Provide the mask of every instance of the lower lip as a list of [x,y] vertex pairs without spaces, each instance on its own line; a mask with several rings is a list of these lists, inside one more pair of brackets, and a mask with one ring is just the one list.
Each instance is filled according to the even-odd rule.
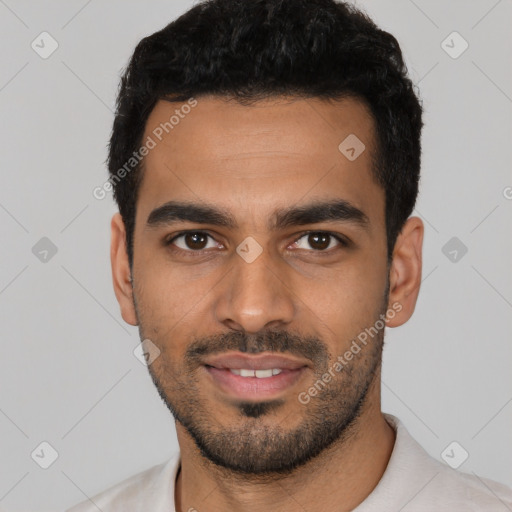
[[294,385],[302,376],[308,367],[304,367],[292,370],[283,369],[281,373],[266,378],[250,377],[243,377],[234,374],[228,369],[221,369],[209,366],[205,366],[207,371],[217,385],[225,392],[230,395],[240,398],[256,398],[254,399],[269,398],[275,396]]

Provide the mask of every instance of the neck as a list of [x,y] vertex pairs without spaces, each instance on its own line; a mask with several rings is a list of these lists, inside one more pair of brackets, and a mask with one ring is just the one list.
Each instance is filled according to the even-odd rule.
[[290,473],[263,480],[245,475],[235,474],[208,461],[202,456],[192,439],[179,423],[177,428],[181,457],[181,467],[175,485],[176,512],[184,512],[189,510],[234,512],[241,510],[248,512],[268,511],[291,512],[300,509],[312,512],[348,512],[358,506],[374,489],[383,475],[392,452],[395,440],[395,433],[380,411],[380,400],[374,405],[363,411],[353,426],[352,435],[333,445],[312,460]]

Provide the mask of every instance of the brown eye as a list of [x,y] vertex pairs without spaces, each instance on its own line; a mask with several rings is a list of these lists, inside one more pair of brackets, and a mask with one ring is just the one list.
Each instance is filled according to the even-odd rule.
[[348,243],[340,237],[328,232],[309,232],[301,236],[294,244],[295,248],[311,250],[321,252],[327,252],[328,249],[331,249],[337,245],[340,247],[344,247],[348,246]]
[[327,234],[319,233],[317,234],[312,234],[308,235],[308,242],[313,249],[320,250],[324,250],[329,247],[330,243],[331,236]]
[[211,236],[206,233],[202,232],[186,232],[178,235],[169,241],[166,245],[174,245],[181,250],[189,252],[200,251],[204,249],[215,247],[214,243],[208,247],[208,239],[214,240]]
[[186,246],[191,249],[198,250],[202,249],[206,246],[207,240],[207,236],[201,233],[189,233],[184,236],[184,241]]

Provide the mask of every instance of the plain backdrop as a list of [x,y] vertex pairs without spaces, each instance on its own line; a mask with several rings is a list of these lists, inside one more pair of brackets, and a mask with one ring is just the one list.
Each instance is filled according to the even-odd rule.
[[[1,358],[0,363],[0,507],[14,511],[59,511],[151,466],[163,462],[178,449],[173,418],[159,398],[146,370],[133,353],[139,342],[137,329],[123,323],[112,288],[109,255],[109,221],[116,208],[111,197],[97,201],[91,192],[108,178],[105,161],[120,73],[139,39],[160,29],[194,4],[190,0],[120,1],[79,0],[57,1],[1,0],[0,5],[1,57],[0,78],[1,158],[0,217],[1,228],[0,263]],[[369,0],[358,2],[382,28],[394,34],[402,46],[412,79],[418,84],[425,109],[421,190],[415,213],[425,221],[423,284],[414,316],[405,326],[387,331],[383,367],[383,410],[401,418],[413,436],[438,460],[446,447],[456,440],[456,455],[469,454],[459,469],[512,485],[512,276],[512,195],[511,154],[512,70],[510,66],[512,2],[491,0]],[[58,47],[50,56],[41,57],[57,43]]]

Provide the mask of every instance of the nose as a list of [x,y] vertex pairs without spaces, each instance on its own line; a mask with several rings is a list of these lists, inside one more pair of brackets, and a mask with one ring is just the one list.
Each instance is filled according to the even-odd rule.
[[296,309],[293,298],[292,284],[287,282],[287,270],[283,262],[278,261],[272,262],[267,251],[263,251],[254,261],[247,261],[237,253],[233,255],[233,263],[230,271],[218,286],[218,294],[215,306],[215,313],[217,321],[232,329],[253,333],[268,329],[282,328],[287,325],[293,320]]

